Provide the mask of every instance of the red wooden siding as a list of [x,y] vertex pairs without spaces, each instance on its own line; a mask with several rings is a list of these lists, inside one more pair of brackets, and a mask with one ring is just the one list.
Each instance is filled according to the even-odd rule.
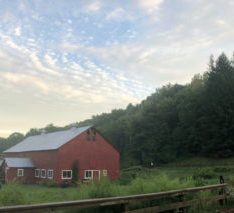
[[[5,181],[8,182],[16,180],[24,183],[33,183],[35,182],[34,175],[34,169],[30,168],[8,168],[6,172]],[[17,169],[23,169],[24,171],[24,175],[20,177],[17,177]]]
[[89,140],[87,138],[87,133],[85,132],[83,133],[66,144],[59,149],[59,166],[60,170],[64,169],[68,169],[72,167],[73,162],[77,160],[79,163],[80,179],[84,179],[84,171],[87,170],[104,170],[104,169],[108,171],[108,176],[112,179],[117,179],[119,176],[119,154],[117,150],[110,144],[97,132],[95,141]]
[[[49,151],[37,151],[25,152],[13,153],[9,153],[5,154],[7,158],[8,157],[23,157],[30,158],[33,162],[37,169],[44,169],[48,170],[49,169],[53,169],[54,171],[54,178],[56,181],[59,177],[58,166],[58,152],[55,150]],[[44,178],[36,178],[35,177],[34,182],[38,182],[43,181],[46,179]],[[33,171],[33,176],[34,178],[35,174]],[[7,179],[10,180],[12,180],[12,178]],[[17,179],[19,179],[18,177]]]
[[34,182],[36,183],[42,181],[51,180],[47,178],[35,178],[35,169],[45,169],[47,170],[52,169],[53,171],[53,179],[59,184],[63,182],[62,177],[62,170],[71,170],[74,162],[77,161],[79,162],[79,178],[81,181],[84,177],[84,170],[98,170],[102,173],[103,170],[107,170],[107,174],[110,179],[117,179],[119,176],[119,154],[117,150],[103,138],[103,136],[96,131],[96,140],[88,140],[87,136],[87,132],[84,132],[74,138],[56,150],[40,151],[33,151],[14,153],[5,153],[5,157],[15,157],[30,158],[35,166],[37,168],[33,169],[27,169],[27,172],[25,173],[25,177],[17,177],[17,169],[9,168],[8,173],[7,180],[10,181],[16,179],[22,180],[25,182],[27,178],[29,182]]

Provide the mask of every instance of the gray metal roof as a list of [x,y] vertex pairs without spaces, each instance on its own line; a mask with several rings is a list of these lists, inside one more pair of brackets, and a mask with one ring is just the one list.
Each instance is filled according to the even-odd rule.
[[72,139],[88,129],[93,126],[84,126],[86,127],[75,128],[77,127],[72,127],[72,128],[68,130],[60,131],[49,133],[43,133],[40,135],[32,136],[28,137],[21,142],[14,146],[4,151],[4,153],[17,152],[34,151],[49,150],[53,150],[57,149],[68,142]]
[[30,160],[32,159],[26,158],[5,158],[5,162],[7,166],[13,168],[11,167],[18,168],[31,168],[35,167],[32,161]]

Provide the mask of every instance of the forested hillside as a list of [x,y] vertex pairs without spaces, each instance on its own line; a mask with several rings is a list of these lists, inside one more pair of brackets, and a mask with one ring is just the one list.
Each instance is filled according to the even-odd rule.
[[[205,156],[215,158],[225,158],[234,155],[234,64],[233,59],[228,59],[225,54],[221,54],[215,62],[211,56],[208,71],[202,75],[198,75],[194,76],[190,83],[186,85],[170,84],[159,89],[145,100],[135,106],[130,103],[126,109],[113,110],[111,113],[106,113],[92,117],[92,119],[86,120],[78,123],[79,126],[90,124],[94,124],[117,148],[121,152],[122,165],[126,166],[138,164],[148,166],[150,162],[159,163],[166,163],[179,158],[184,158],[194,156]],[[22,139],[22,135],[16,133],[15,137],[11,136],[7,139],[0,139],[0,151]],[[37,134],[41,131],[37,129],[31,129],[27,135]],[[46,127],[47,131],[53,131],[58,129],[52,125]]]

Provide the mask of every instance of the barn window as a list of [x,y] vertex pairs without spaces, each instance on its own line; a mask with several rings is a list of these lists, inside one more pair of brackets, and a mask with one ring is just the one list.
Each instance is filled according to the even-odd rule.
[[49,179],[53,179],[53,169],[52,171],[51,169],[47,171],[47,176]]
[[40,175],[40,169],[35,169],[35,177],[38,177],[39,179]]
[[72,179],[72,170],[62,170],[62,179]]
[[107,176],[107,170],[103,170],[103,172],[102,170],[103,176]]
[[24,169],[17,169],[17,176],[20,177],[24,176]]
[[84,179],[92,179],[93,177],[93,171],[91,170],[85,170]]
[[41,178],[46,178],[46,170],[45,169],[41,169]]

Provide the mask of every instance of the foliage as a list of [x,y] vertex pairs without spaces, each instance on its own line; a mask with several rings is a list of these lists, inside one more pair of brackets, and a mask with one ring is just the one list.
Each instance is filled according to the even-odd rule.
[[11,134],[7,139],[1,138],[0,139],[0,153],[5,150],[14,145],[23,140],[24,136],[23,134],[19,133],[16,132],[16,133]]
[[214,170],[213,171],[217,173],[223,173],[232,172],[233,170],[233,168],[227,167],[216,167],[212,169]]
[[130,167],[121,171],[121,174],[119,179],[118,182],[119,183],[122,185],[126,185],[130,183],[131,181],[137,177],[139,173],[146,172],[146,169],[141,166],[134,166]]
[[26,202],[26,198],[24,193],[23,193],[21,185],[15,182],[13,182],[10,184],[5,186],[0,189],[1,193],[0,194],[0,206],[12,205],[19,204],[24,204]]
[[[195,157],[226,158],[231,157],[234,153],[234,82],[234,64],[233,59],[228,59],[224,52],[215,60],[211,56],[209,67],[206,73],[202,75],[195,75],[189,84],[183,85],[173,84],[169,84],[158,89],[139,104],[135,105],[130,104],[124,109],[115,109],[110,113],[105,113],[94,116],[90,119],[75,124],[80,126],[93,124],[118,149],[121,155],[121,166],[124,168],[136,165],[141,165],[145,167],[156,166],[166,163],[172,162],[181,158]],[[24,136],[18,133],[13,133],[17,135],[4,139],[0,139],[0,152],[19,142]],[[68,128],[71,126],[61,127],[55,127],[52,123],[41,129],[31,129],[25,136],[39,134],[43,131],[50,132]]]
[[0,205],[7,205],[28,204],[48,202],[69,200],[86,199],[91,198],[106,197],[144,193],[156,192],[194,186],[194,182],[190,179],[186,181],[182,181],[178,178],[168,176],[165,172],[158,173],[158,171],[151,170],[153,171],[146,173],[144,171],[140,171],[135,175],[137,176],[128,183],[130,184],[122,185],[118,181],[112,182],[106,179],[102,179],[100,182],[96,182],[87,184],[82,184],[77,187],[69,187],[65,188],[53,187],[48,187],[44,185],[25,185],[17,183],[10,183],[2,186],[0,190]]
[[197,169],[196,169],[192,177],[194,178],[192,179],[211,179],[215,177],[216,175],[213,170],[214,169],[208,168],[199,168]]
[[153,161],[154,166],[164,163],[172,162],[181,158],[185,158],[199,156],[214,158],[226,158],[234,155],[234,147],[233,143],[234,137],[234,73],[233,60],[229,60],[225,54],[221,54],[216,61],[211,57],[208,71],[202,75],[195,75],[190,84],[182,86],[177,84],[173,85],[170,84],[159,89],[153,94],[139,104],[134,106],[130,104],[125,110],[114,110],[108,114],[107,113],[96,116],[89,120],[79,123],[79,125],[92,123],[96,125],[118,149],[121,153],[122,167],[128,167],[134,165],[141,165],[149,167]]
[[[217,183],[218,179],[216,178],[216,174],[212,175],[213,179],[205,179],[208,177],[203,173],[207,174],[207,173],[211,174],[214,169],[212,167],[208,168],[177,168],[172,168],[166,167],[154,169],[150,169],[139,166],[124,169],[123,173],[135,173],[135,178],[131,179],[128,184],[123,185],[118,181],[112,182],[106,179],[101,179],[103,181],[86,184],[82,184],[77,187],[69,187],[65,188],[53,187],[49,187],[42,185],[25,185],[14,182],[3,186],[0,190],[0,206],[23,204],[31,204],[49,202],[95,198],[137,194],[159,192],[205,185]],[[192,195],[188,195],[190,199],[205,198],[212,195],[206,191]],[[98,209],[82,210],[78,212],[111,212],[107,209]],[[142,207],[148,203],[133,203],[128,207],[132,208]],[[169,200],[155,200],[156,204],[162,204],[165,202],[171,202],[170,197]],[[229,178],[233,183],[233,179],[231,173]],[[198,174],[196,179],[193,178],[194,174]],[[212,207],[207,208],[207,211]]]

